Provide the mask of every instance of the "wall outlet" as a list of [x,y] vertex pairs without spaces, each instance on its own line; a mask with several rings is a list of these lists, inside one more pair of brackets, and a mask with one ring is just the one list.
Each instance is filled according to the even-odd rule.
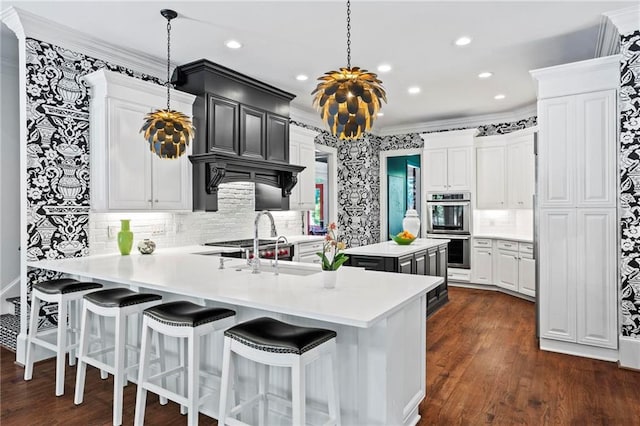
[[108,226],[108,239],[112,240],[117,238],[117,235],[120,229],[120,227],[116,226]]
[[166,233],[166,231],[164,223],[162,224],[157,224],[152,226],[152,235],[162,235]]

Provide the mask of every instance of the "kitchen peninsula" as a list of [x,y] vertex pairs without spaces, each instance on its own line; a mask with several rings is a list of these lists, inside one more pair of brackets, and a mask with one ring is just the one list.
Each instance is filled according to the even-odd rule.
[[[199,255],[213,248],[200,246],[161,250],[151,255],[109,255],[30,262],[28,266],[56,271],[84,279],[99,281],[107,285],[125,285],[135,290],[160,292],[166,300],[188,299],[207,305],[228,307],[236,311],[238,323],[265,315],[296,324],[329,328],[337,332],[338,361],[342,424],[374,425],[379,424],[415,424],[419,421],[418,407],[426,393],[426,294],[444,282],[442,277],[409,276],[346,267],[339,269],[336,289],[324,289],[322,272],[317,265],[281,262],[277,276],[267,261],[263,261],[261,274],[252,274],[242,259],[227,259],[220,270],[221,257]],[[308,372],[309,382],[308,397],[313,403],[324,402],[325,395],[323,377],[317,365],[310,365]],[[212,347],[200,368],[219,372],[222,349],[222,337],[219,332],[207,343]],[[271,392],[288,398],[290,386],[285,371],[273,371],[270,380]],[[241,398],[251,392],[255,375],[253,366],[240,364],[238,370],[243,386],[240,390]],[[203,408],[203,413],[215,418],[217,414],[217,404],[213,403]]]
[[428,239],[418,238],[408,245],[400,245],[392,241],[387,241],[348,249],[344,252],[351,257],[346,264],[350,266],[363,267],[368,270],[394,272],[406,274],[435,276],[442,277],[443,281],[437,286],[431,289],[427,295],[427,317],[448,302],[447,270],[448,254],[448,239]]

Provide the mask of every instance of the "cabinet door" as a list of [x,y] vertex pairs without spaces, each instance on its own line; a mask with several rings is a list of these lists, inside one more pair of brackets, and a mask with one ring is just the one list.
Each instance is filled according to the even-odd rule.
[[532,208],[532,197],[534,193],[535,179],[535,158],[533,150],[533,136],[526,136],[522,142],[516,142],[512,143],[507,146],[507,179],[506,179],[508,206],[513,209]]
[[498,250],[497,271],[497,276],[496,285],[500,287],[514,291],[518,291],[518,257],[517,252]]
[[505,172],[506,163],[504,146],[497,146],[493,147],[480,147],[476,149],[477,177],[477,207],[480,209],[504,209],[506,206],[506,195]]
[[289,162],[289,122],[288,118],[272,114],[267,113],[267,122],[266,126],[267,136],[266,144],[267,152],[267,160],[272,160],[285,162]]
[[519,260],[518,279],[519,292],[528,296],[535,297],[535,260],[527,255],[527,256],[521,255]]
[[151,166],[152,154],[147,143],[138,133],[145,116],[150,110],[148,106],[113,99],[109,99],[109,115],[108,180],[108,208],[118,210],[133,210],[148,209],[152,207],[151,177]]
[[616,95],[615,90],[597,92],[576,95],[576,152],[575,150],[577,173],[576,179],[577,189],[577,198],[576,202],[578,207],[616,207],[616,116]]
[[554,209],[552,210],[542,210],[540,214],[539,239],[539,293],[537,297],[539,305],[540,327],[540,337],[572,342],[576,342],[576,244],[575,240],[576,232],[576,214],[575,209]]
[[428,192],[433,191],[443,191],[447,190],[447,149],[430,149],[424,151],[425,159],[425,166],[426,186],[425,190]]
[[152,154],[152,189],[153,201],[152,205],[154,210],[192,210],[192,180],[191,165],[187,157],[188,153],[179,158],[170,160],[159,158]]
[[238,127],[238,103],[209,94],[208,99],[207,132],[207,141],[209,150],[215,148],[227,152],[235,154],[239,154],[238,135],[237,131]]
[[543,100],[538,103],[539,121],[539,139],[538,150],[540,206],[544,208],[567,207],[574,205],[575,198],[574,191],[576,147],[575,140],[575,101],[573,97],[558,98]]
[[437,261],[438,251],[437,247],[433,247],[427,251],[427,263],[426,267],[425,274],[434,276],[437,275],[437,269],[438,265]]
[[414,254],[415,262],[415,273],[418,275],[429,275],[428,270],[428,262],[427,251],[423,251]]
[[577,325],[577,341],[580,343],[609,348],[617,348],[617,334],[616,261],[616,209],[577,209],[577,224],[579,232],[577,238]]
[[313,140],[303,140],[293,136],[290,145],[290,163],[303,166],[306,168],[298,174],[298,181],[296,185],[293,189],[290,198],[290,210],[313,210],[315,207],[315,146]]
[[460,191],[458,190],[470,191],[472,184],[472,177],[474,174],[474,166],[472,162],[472,147],[462,147],[460,148],[449,148],[447,154],[447,164],[448,168],[447,177],[447,189],[453,191]]
[[403,273],[411,274],[414,273],[415,269],[414,264],[414,259],[413,255],[409,255],[411,256],[406,256],[398,259],[398,272]]
[[492,277],[492,248],[473,248],[472,261],[472,282],[480,284],[493,284]]
[[240,148],[239,155],[264,159],[266,157],[265,152],[265,130],[266,112],[244,105],[240,105]]
[[303,263],[307,263],[320,264],[321,260],[319,256],[313,253],[308,253],[310,254],[304,254],[300,255],[297,261]]
[[437,256],[437,261],[436,276],[445,277],[445,284],[446,284],[448,273],[447,275],[448,261],[448,249],[446,243],[445,245],[438,247]]

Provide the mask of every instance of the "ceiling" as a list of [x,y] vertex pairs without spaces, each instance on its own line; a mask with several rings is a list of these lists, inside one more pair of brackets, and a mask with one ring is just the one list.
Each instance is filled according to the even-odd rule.
[[[501,1],[497,2],[421,1],[375,1],[353,0],[351,8],[352,64],[376,72],[378,64],[387,63],[393,67],[389,73],[378,73],[388,94],[388,104],[383,106],[384,116],[377,119],[376,129],[400,128],[428,122],[512,111],[533,104],[537,93],[528,70],[594,58],[602,13],[634,5],[635,1]],[[315,79],[323,73],[346,65],[346,1],[126,1],[2,1],[2,7],[15,6],[119,46],[142,51],[162,59],[166,57],[166,27],[159,9],[172,8],[180,14],[172,23],[172,62],[183,63],[206,58],[295,94],[294,106],[310,111]],[[473,42],[464,47],[454,46],[454,40],[463,35],[471,37]],[[244,46],[237,50],[228,49],[223,43],[230,39],[240,40]],[[492,78],[481,80],[476,75],[482,71],[493,71]],[[409,86],[419,86],[422,90],[416,96],[406,92]],[[295,79],[298,74],[308,74],[309,80],[302,82]],[[500,93],[506,95],[504,100],[495,100],[494,96]]]

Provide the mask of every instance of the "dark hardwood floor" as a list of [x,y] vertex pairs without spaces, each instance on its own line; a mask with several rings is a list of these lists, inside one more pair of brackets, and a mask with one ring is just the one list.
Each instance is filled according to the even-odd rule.
[[[428,320],[427,353],[427,396],[421,405],[421,425],[485,424],[508,425],[516,424],[535,425],[551,424],[566,425],[640,425],[640,373],[619,369],[616,364],[565,355],[539,351],[534,337],[535,313],[533,304],[507,295],[476,290],[450,288],[450,302]],[[14,363],[14,354],[2,348],[0,352],[0,422],[1,426],[20,425],[111,425],[112,379],[101,381],[96,369],[88,368],[84,404],[76,407],[73,403],[75,367],[67,368],[65,395],[58,398],[54,397],[55,365],[52,359],[35,365],[33,381],[23,382],[23,368]],[[147,425],[186,424],[186,417],[180,415],[178,406],[171,402],[166,406],[160,406],[152,393],[148,395],[146,421]],[[128,385],[124,393],[124,425],[133,424],[136,385]],[[214,425],[215,421],[201,414],[200,425]]]

